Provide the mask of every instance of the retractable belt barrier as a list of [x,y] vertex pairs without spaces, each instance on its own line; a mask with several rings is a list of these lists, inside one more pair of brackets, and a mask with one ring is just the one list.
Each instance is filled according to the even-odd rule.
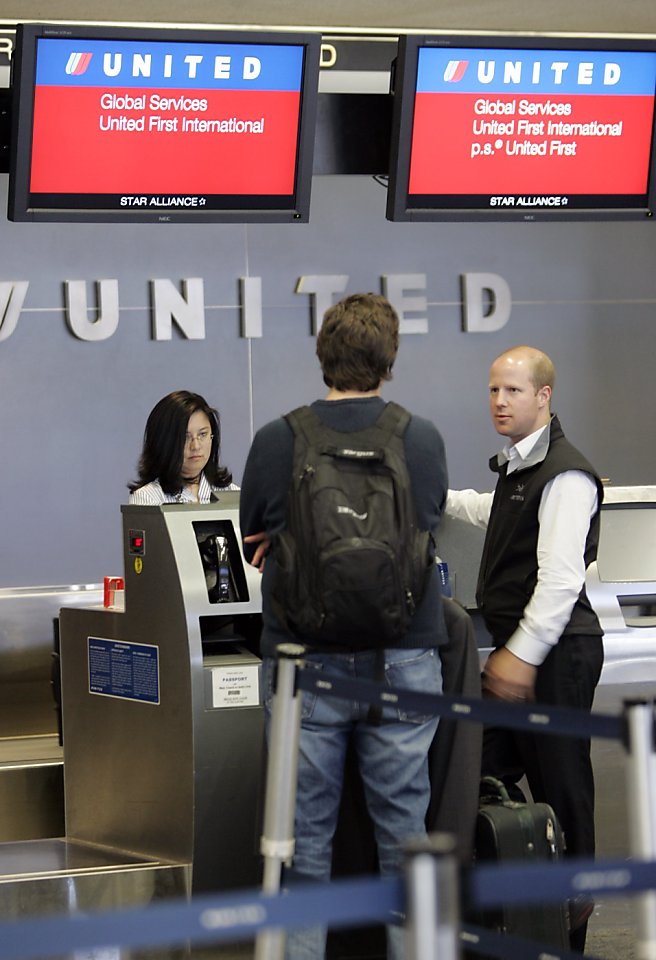
[[0,923],[0,960],[39,960],[87,949],[120,945],[129,949],[183,945],[187,942],[202,944],[252,939],[258,932],[270,926],[290,928],[308,923],[333,923],[353,926],[377,922],[387,922],[403,901],[403,882],[401,876],[359,878],[332,884],[300,885],[292,892],[271,897],[263,895],[260,889],[241,891],[235,894],[205,895],[188,901],[174,900],[142,908],[54,917],[44,917]]
[[[621,717],[532,703],[510,704],[491,699],[426,694],[394,689],[373,681],[320,676],[303,668],[304,648],[297,644],[282,644],[278,649],[278,672],[271,720],[268,773],[270,778],[290,754],[297,754],[300,725],[300,691],[348,699],[381,708],[389,706],[473,722],[519,729],[541,734],[585,738],[597,737],[620,740],[628,751],[627,766],[633,855],[641,862],[632,869],[623,862],[602,867],[592,861],[578,868],[572,857],[559,874],[551,874],[554,901],[585,893],[601,894],[608,883],[612,892],[645,891],[638,899],[637,931],[641,960],[656,960],[656,873],[651,862],[656,860],[656,750],[654,740],[654,702],[626,705]],[[471,873],[467,891],[472,906],[484,905],[486,889],[490,897],[485,906],[508,902],[510,888],[520,901],[529,902],[526,867],[511,867],[479,868]],[[276,795],[267,790],[266,807],[276,812],[267,820],[272,829],[263,833],[261,851],[279,879],[282,864],[291,863],[294,850],[293,807],[282,810]],[[418,922],[408,943],[410,960],[429,960],[432,950],[421,951],[422,943],[439,944],[441,931],[427,928],[436,924],[434,916]],[[262,934],[257,938],[255,960],[283,960],[284,938],[279,931],[275,934]],[[560,865],[541,866],[538,876],[532,876],[545,900],[544,878]],[[486,950],[494,956],[513,956],[513,948],[506,935],[502,935],[503,946]],[[494,876],[507,878],[503,896],[499,897],[499,887]],[[533,956],[556,956],[553,948],[543,948]],[[440,960],[451,960],[452,953],[441,951]],[[487,868],[492,874],[478,873]],[[486,876],[492,876],[486,888]]]
[[[268,781],[262,844],[265,882],[262,889],[162,903],[139,909],[37,918],[0,923],[0,960],[41,960],[84,949],[116,946],[140,948],[256,939],[255,960],[282,957],[284,930],[315,925],[353,926],[392,922],[405,915],[409,960],[455,960],[461,947],[476,953],[518,960],[574,960],[578,955],[466,924],[461,930],[457,921],[458,877],[451,839],[439,834],[407,846],[405,876],[367,877],[295,886],[284,893],[279,892],[281,866],[293,856],[293,815],[301,690],[383,706],[395,705],[464,720],[576,737],[599,737],[622,740],[629,752],[630,785],[638,795],[632,811],[643,825],[634,835],[643,846],[633,862],[570,859],[546,866],[479,865],[465,870],[463,881],[470,904],[483,909],[506,903],[564,900],[581,894],[622,896],[639,892],[642,909],[637,928],[641,960],[656,960],[655,912],[656,882],[656,773],[653,702],[628,704],[622,716],[591,715],[584,711],[392,690],[372,681],[325,680],[302,668],[302,648],[289,644],[281,648],[270,736]],[[272,795],[281,783],[271,775],[272,768],[283,769],[288,780],[282,809]]]
[[[250,940],[259,932],[271,926],[290,928],[318,924],[353,927],[373,923],[386,923],[406,910],[405,881],[400,877],[362,877],[322,884],[298,885],[283,894],[265,897],[260,889],[153,904],[145,908],[28,919],[0,923],[0,960],[40,960],[71,952],[118,945],[130,949]],[[469,887],[474,906],[485,908],[505,903],[525,903],[563,899],[572,894],[625,895],[656,887],[656,862],[630,863],[623,861],[598,862],[572,859],[571,864],[534,867],[478,867],[472,870]],[[467,924],[460,935],[462,945],[473,951],[520,958],[566,958],[577,956],[521,938],[504,935]]]
[[316,672],[299,668],[296,681],[298,689],[323,695],[356,700],[378,706],[397,706],[439,716],[549,734],[583,738],[595,737],[620,740],[626,744],[627,736],[627,722],[624,716],[593,714],[571,708],[554,707],[541,704],[506,703],[496,700],[421,693],[390,689],[372,681],[317,677]]

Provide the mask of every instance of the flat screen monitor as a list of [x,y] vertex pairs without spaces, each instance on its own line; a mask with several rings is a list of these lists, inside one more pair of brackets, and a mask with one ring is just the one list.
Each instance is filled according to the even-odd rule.
[[656,184],[654,174],[654,123],[656,84],[656,41],[506,36],[407,36],[401,38],[393,78],[393,112],[387,214],[389,220],[514,220],[649,219],[656,208]]
[[12,126],[8,217],[15,221],[246,222],[308,222],[320,54],[320,35],[153,28],[27,24],[18,26],[12,77]]
[[656,583],[656,502],[605,503],[602,508],[599,544],[597,562],[599,577],[602,582],[647,582]]

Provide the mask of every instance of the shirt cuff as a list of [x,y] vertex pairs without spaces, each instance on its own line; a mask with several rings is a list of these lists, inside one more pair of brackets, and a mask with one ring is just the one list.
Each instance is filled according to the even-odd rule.
[[529,635],[520,625],[515,631],[505,645],[507,649],[520,659],[525,662],[536,667],[541,665],[554,646],[550,643],[535,638]]

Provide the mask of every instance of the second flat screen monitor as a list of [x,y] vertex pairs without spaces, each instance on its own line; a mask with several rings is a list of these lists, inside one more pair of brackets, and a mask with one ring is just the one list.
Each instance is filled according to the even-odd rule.
[[655,206],[653,169],[654,115],[656,87],[656,45],[650,42],[590,41],[562,38],[407,37],[401,39],[395,82],[390,182],[387,215],[392,220],[488,219],[499,220],[650,218]]

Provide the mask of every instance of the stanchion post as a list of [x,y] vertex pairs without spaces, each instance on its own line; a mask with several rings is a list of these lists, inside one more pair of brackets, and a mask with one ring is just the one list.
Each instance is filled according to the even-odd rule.
[[[625,706],[628,735],[627,790],[631,854],[636,860],[656,861],[656,731],[654,701],[627,702]],[[649,891],[636,897],[637,960],[656,960],[656,891]]]
[[406,960],[457,960],[460,956],[460,935],[458,868],[455,852],[456,844],[453,835],[444,833],[436,833],[408,842],[405,847],[405,874],[407,895],[406,946]]
[[[301,644],[288,643],[277,646],[278,660],[268,739],[268,754],[263,831],[259,847],[264,859],[262,889],[264,894],[273,895],[279,892],[283,865],[291,862],[294,850],[294,821],[296,797],[301,708],[301,696],[296,689],[296,670],[305,651]],[[255,960],[283,960],[285,945],[285,931],[267,929],[256,937]]]

